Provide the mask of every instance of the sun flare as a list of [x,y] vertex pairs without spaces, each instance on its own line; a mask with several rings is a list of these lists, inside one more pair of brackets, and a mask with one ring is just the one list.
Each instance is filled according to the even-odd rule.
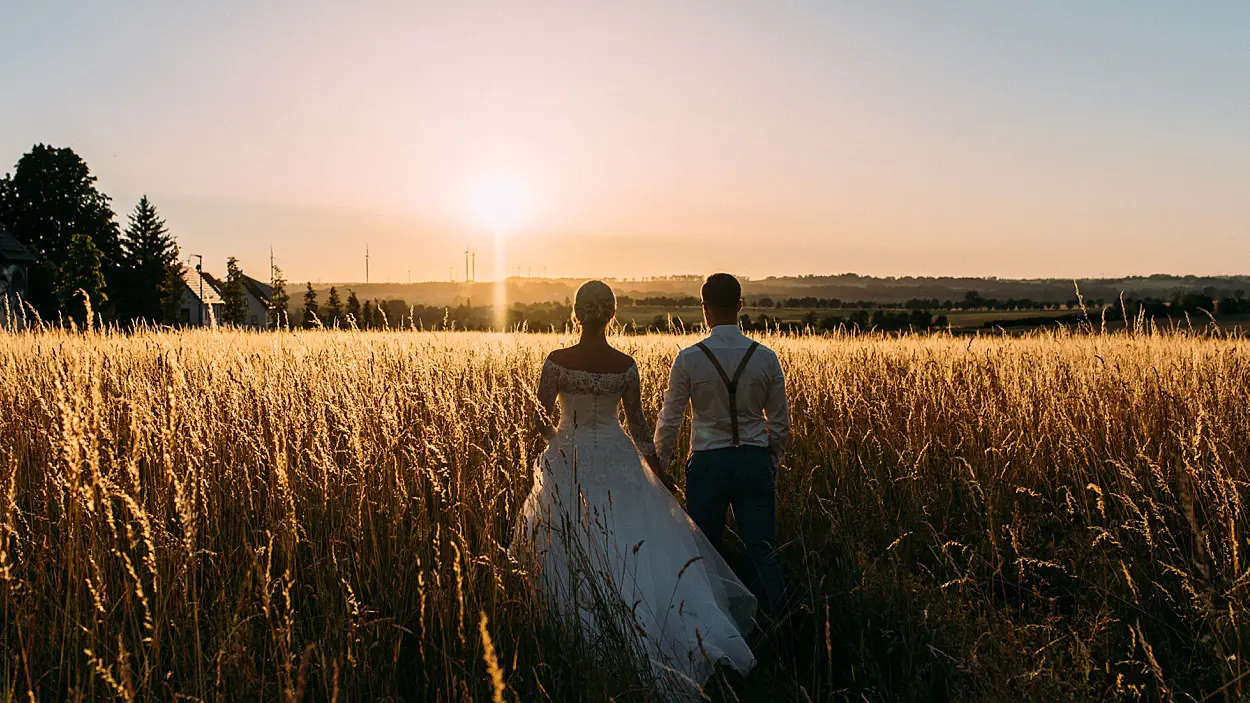
[[478,219],[484,224],[497,232],[507,229],[515,225],[525,213],[527,202],[525,189],[517,178],[505,173],[497,172],[484,177],[477,183],[473,193],[473,208]]

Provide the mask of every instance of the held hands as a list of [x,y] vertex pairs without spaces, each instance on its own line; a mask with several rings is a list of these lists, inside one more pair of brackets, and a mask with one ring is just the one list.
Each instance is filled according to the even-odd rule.
[[661,463],[656,455],[650,455],[646,457],[646,463],[656,477],[669,491],[675,495],[679,495],[679,489],[666,469]]
[[657,477],[664,486],[675,496],[680,494],[680,490],[666,470],[657,474]]

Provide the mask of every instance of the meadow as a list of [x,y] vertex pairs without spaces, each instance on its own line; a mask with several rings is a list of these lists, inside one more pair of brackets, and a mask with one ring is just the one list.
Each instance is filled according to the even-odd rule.
[[[531,421],[539,363],[547,351],[571,340],[557,335],[325,331],[278,334],[214,331],[121,334],[56,331],[0,335],[0,700],[652,700],[645,683],[618,662],[592,657],[552,626],[507,544],[540,445]],[[781,549],[796,603],[790,626],[754,640],[762,664],[749,678],[717,678],[707,692],[712,700],[1236,700],[1248,690],[1250,606],[1245,464],[1250,453],[1250,344],[1235,336],[1186,332],[1091,334],[1060,331],[1015,337],[883,336],[767,337],[787,370],[796,433],[778,483]],[[649,414],[654,419],[671,358],[691,337],[644,335],[617,338],[638,359]]]

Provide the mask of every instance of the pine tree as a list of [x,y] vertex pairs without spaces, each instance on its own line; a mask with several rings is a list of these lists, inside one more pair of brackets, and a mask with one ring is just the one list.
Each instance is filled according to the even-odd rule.
[[221,292],[224,309],[222,322],[227,325],[242,326],[246,324],[248,309],[243,281],[243,274],[236,257],[229,257],[227,263],[227,278]]
[[335,327],[339,325],[344,313],[342,302],[336,287],[332,286],[328,294],[327,304],[324,314],[326,326]]
[[346,314],[354,325],[361,328],[366,327],[362,318],[362,308],[359,300],[354,290],[349,289],[349,294],[346,305]]
[[308,282],[306,291],[304,295],[304,309],[302,319],[302,327],[306,329],[316,328],[319,324],[319,318],[317,300],[316,294],[312,286],[311,282]]
[[121,243],[124,267],[127,275],[114,291],[119,307],[119,317],[129,320],[146,320],[151,322],[172,323],[176,320],[183,296],[181,280],[186,270],[181,261],[179,248],[149,199],[144,194],[129,217],[129,222]]
[[274,264],[271,272],[272,284],[271,282],[270,325],[276,329],[290,328],[289,312],[290,297],[286,290],[286,281],[280,268]]
[[102,270],[103,255],[92,239],[84,234],[76,234],[71,237],[64,264],[61,268],[57,286],[54,292],[62,310],[82,326],[87,327],[93,322],[86,317],[87,303],[82,299],[80,291],[86,294],[92,311],[97,313],[109,302],[105,291],[106,285]]
[[368,300],[363,304],[360,323],[358,323],[361,329],[373,329],[375,325],[375,307],[372,300]]
[[389,326],[387,317],[381,301],[375,299],[373,305],[372,327],[376,329],[387,329]]

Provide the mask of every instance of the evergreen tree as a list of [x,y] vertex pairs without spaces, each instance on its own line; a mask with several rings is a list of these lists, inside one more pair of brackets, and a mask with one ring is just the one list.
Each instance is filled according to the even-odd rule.
[[102,271],[102,254],[91,238],[84,234],[76,234],[71,237],[64,265],[59,272],[58,283],[54,293],[62,311],[86,328],[93,322],[86,317],[87,304],[82,298],[82,293],[86,293],[92,312],[97,313],[109,302],[106,293],[106,284]]
[[387,317],[381,301],[375,299],[373,303],[372,322],[373,329],[387,329],[389,326]]
[[349,294],[346,305],[346,313],[357,327],[363,328],[364,324],[362,318],[362,309],[361,304],[354,290],[349,289]]
[[271,272],[272,281],[271,285],[270,326],[276,329],[290,328],[289,312],[290,297],[286,290],[286,281],[280,268],[274,265]]
[[124,267],[127,275],[120,286],[113,288],[119,309],[119,318],[165,323],[175,323],[182,301],[182,278],[186,270],[181,261],[179,247],[145,194],[129,216],[129,222],[121,243]]
[[81,250],[85,245],[73,241],[76,234],[89,238],[99,254],[101,272],[109,289],[117,288],[121,277],[121,252],[118,231],[109,198],[96,189],[96,178],[91,174],[87,165],[72,149],[37,144],[19,160],[13,174],[0,179],[0,222],[39,259],[39,264],[30,268],[28,301],[47,317],[52,317],[61,299],[59,293],[73,284],[60,282],[63,267],[80,272],[81,267],[69,261],[75,248]]
[[248,309],[243,280],[243,273],[240,268],[236,257],[229,257],[227,263],[227,276],[226,281],[222,288],[221,295],[223,302],[223,318],[221,322],[228,325],[241,326],[246,325]]
[[186,283],[184,278],[186,271],[185,265],[179,260],[175,265],[166,268],[165,277],[162,281],[158,290],[158,296],[161,302],[161,320],[167,324],[176,324],[180,322],[185,293]]
[[375,326],[375,307],[372,300],[368,300],[363,304],[360,323],[358,323],[361,329],[373,329]]
[[328,294],[327,303],[324,314],[326,326],[335,327],[339,325],[343,317],[344,312],[341,299],[336,288],[332,286]]
[[319,317],[316,293],[313,288],[311,282],[308,282],[306,291],[304,295],[304,307],[302,319],[302,328],[309,329],[317,327],[319,323]]

